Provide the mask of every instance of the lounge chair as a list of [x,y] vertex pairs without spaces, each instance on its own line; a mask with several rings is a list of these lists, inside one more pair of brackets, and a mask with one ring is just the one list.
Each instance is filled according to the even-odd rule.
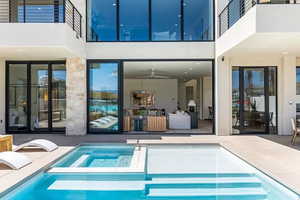
[[297,128],[296,125],[295,119],[292,118],[291,120],[292,126],[292,134],[293,134],[291,143],[294,144],[296,139],[297,135],[300,134],[300,128]]
[[18,146],[13,145],[13,151],[15,151],[15,152],[21,149],[28,147],[36,147],[46,150],[48,152],[50,152],[58,148],[58,146],[54,143],[48,140],[42,139],[37,139],[33,140],[29,142],[22,144]]
[[13,169],[19,169],[31,163],[32,161],[26,156],[20,153],[16,152],[0,152],[0,164],[3,164]]

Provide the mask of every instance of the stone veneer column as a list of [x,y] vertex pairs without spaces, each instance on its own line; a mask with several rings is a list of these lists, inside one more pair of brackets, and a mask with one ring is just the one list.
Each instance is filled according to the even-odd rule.
[[290,135],[291,133],[291,123],[290,119],[296,117],[296,62],[296,57],[294,56],[284,56],[282,59],[282,64],[281,68],[278,73],[279,83],[281,94],[277,94],[279,95],[278,101],[279,99],[278,106],[278,120],[279,124],[278,133],[280,135]]
[[66,115],[67,119],[66,126],[66,135],[86,135],[87,129],[87,124],[86,120],[87,116],[87,96],[86,77],[87,79],[86,72],[86,63],[85,59],[81,58],[68,58],[66,64],[67,77],[66,86],[66,100],[67,104],[66,109]]
[[231,92],[232,88],[231,75],[231,67],[228,58],[225,58],[222,62],[222,58],[218,58],[216,63],[215,70],[215,117],[216,121],[215,119],[216,128],[215,126],[216,135],[222,136],[226,136],[231,134],[232,132],[232,96]]

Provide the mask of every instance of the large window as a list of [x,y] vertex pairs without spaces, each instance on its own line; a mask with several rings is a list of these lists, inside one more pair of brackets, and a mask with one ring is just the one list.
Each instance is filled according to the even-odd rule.
[[214,39],[213,32],[213,0],[100,0],[87,0],[87,41],[145,41],[211,41]]
[[181,0],[152,0],[152,40],[156,41],[173,40],[181,40]]
[[194,40],[198,41],[205,40],[213,40],[213,6],[213,1],[205,0],[184,0],[184,40]]
[[120,3],[120,40],[123,41],[142,41],[149,40],[149,28],[148,11],[149,7],[148,0],[121,0]]
[[60,61],[53,61],[49,62],[7,62],[8,82],[7,99],[8,101],[6,113],[7,113],[7,131],[24,131],[28,132],[35,131],[33,132],[50,131],[64,131],[66,116],[66,72],[65,63]]
[[90,41],[116,41],[117,39],[117,18],[116,14],[117,14],[116,10],[117,4],[116,0],[88,0],[87,3],[88,8],[87,10],[88,14],[87,12],[88,39]]
[[88,96],[88,110],[89,132],[105,132],[118,131],[120,126],[119,123],[119,106],[120,108],[119,99],[119,63],[108,63],[94,62],[90,62],[88,66],[89,70],[88,89],[89,87]]

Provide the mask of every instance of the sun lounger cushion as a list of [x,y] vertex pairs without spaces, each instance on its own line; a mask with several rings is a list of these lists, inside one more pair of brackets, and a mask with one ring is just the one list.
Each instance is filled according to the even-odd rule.
[[13,169],[19,169],[31,163],[31,160],[26,156],[21,153],[13,152],[0,152],[0,163],[1,163],[8,166]]
[[58,148],[58,146],[54,143],[48,140],[42,139],[37,139],[33,140],[29,142],[25,143],[15,147],[13,150],[13,151],[17,151],[26,147],[37,147],[45,150],[49,152],[50,152]]

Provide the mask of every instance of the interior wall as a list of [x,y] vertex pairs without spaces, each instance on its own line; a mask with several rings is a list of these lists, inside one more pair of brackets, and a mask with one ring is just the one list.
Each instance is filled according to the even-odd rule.
[[176,79],[124,79],[124,108],[127,109],[131,107],[131,93],[136,90],[145,90],[150,91],[154,94],[155,98],[155,108],[162,108],[166,109],[166,112],[173,112],[177,110],[178,82]]

